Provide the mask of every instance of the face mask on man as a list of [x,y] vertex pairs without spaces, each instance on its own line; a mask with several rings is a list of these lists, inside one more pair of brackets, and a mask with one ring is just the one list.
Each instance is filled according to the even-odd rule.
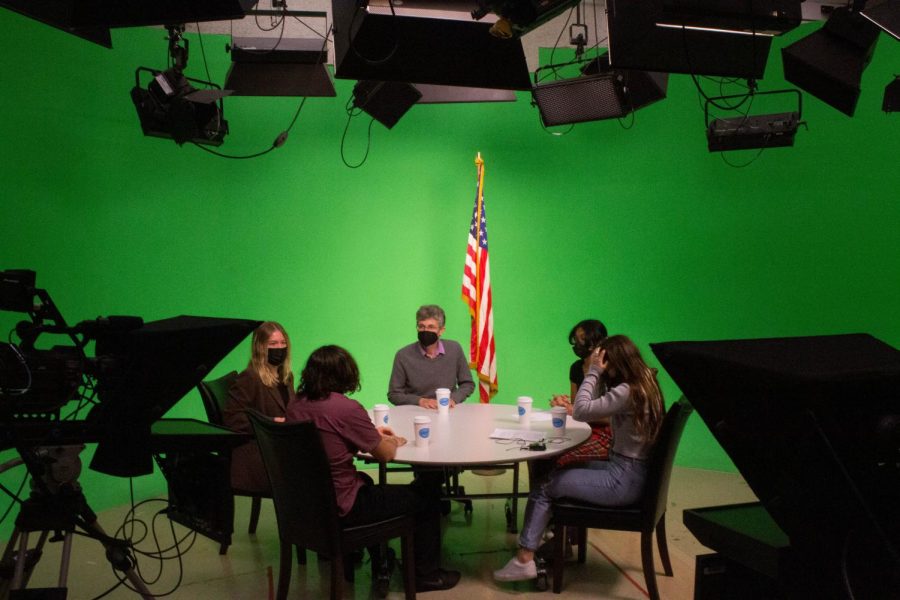
[[268,348],[267,355],[267,362],[271,365],[276,367],[281,365],[285,360],[287,356],[287,347],[281,348]]
[[421,345],[425,347],[431,346],[437,342],[439,337],[437,333],[433,331],[418,331],[418,340]]
[[591,351],[590,347],[584,344],[577,343],[573,345],[573,351],[575,355],[582,359],[586,358],[590,355]]

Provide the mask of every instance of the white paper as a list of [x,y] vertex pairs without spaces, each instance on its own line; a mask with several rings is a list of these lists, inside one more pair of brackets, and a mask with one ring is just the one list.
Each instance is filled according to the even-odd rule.
[[545,436],[544,432],[538,431],[511,429],[504,429],[496,428],[489,437],[492,439],[515,440],[522,440],[530,442],[535,442],[543,440]]

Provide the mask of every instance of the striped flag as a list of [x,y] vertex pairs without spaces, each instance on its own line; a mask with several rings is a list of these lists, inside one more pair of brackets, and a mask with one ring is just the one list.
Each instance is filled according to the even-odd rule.
[[493,319],[493,315],[486,218],[483,192],[484,174],[484,163],[479,152],[475,160],[477,174],[476,195],[468,237],[468,241],[462,287],[462,296],[469,309],[471,321],[470,367],[477,371],[479,382],[480,401],[487,404],[498,391]]

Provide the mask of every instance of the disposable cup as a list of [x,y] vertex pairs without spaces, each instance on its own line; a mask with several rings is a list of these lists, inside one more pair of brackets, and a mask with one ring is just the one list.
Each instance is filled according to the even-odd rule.
[[376,427],[385,426],[389,425],[389,407],[385,404],[376,404],[373,408],[374,423]]
[[439,414],[448,414],[450,405],[450,390],[447,388],[437,388],[436,391],[436,397],[438,406],[438,410]]
[[560,437],[565,436],[567,416],[567,411],[565,407],[556,406],[551,408],[552,435],[556,437]]
[[520,424],[529,424],[530,422],[533,400],[531,397],[525,396],[521,396],[517,398],[517,408],[518,420]]
[[416,446],[421,447],[427,446],[430,442],[431,436],[431,418],[427,416],[416,416],[414,419],[414,430]]

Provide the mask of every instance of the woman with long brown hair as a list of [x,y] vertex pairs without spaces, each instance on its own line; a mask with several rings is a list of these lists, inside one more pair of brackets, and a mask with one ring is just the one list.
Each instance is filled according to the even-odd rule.
[[635,503],[642,493],[647,473],[646,461],[661,425],[664,409],[662,393],[656,380],[655,370],[646,365],[634,343],[627,336],[617,335],[606,339],[590,353],[590,366],[576,394],[572,417],[579,421],[589,421],[610,416],[614,442],[607,461],[590,461],[579,467],[554,470],[545,483],[535,487],[529,495],[523,528],[520,534],[517,554],[501,569],[494,572],[494,578],[499,581],[516,581],[536,578],[534,555],[540,544],[544,531],[552,516],[551,509],[553,499],[564,497],[604,506],[623,506]]
[[[251,345],[251,357],[246,369],[240,373],[231,386],[223,417],[226,426],[239,432],[252,433],[246,411],[252,410],[283,422],[288,405],[295,397],[293,376],[290,363],[290,340],[286,331],[278,322],[269,321],[261,324],[253,333]],[[232,450],[231,483],[233,488],[246,492],[268,493],[270,487],[257,445],[253,440]]]

